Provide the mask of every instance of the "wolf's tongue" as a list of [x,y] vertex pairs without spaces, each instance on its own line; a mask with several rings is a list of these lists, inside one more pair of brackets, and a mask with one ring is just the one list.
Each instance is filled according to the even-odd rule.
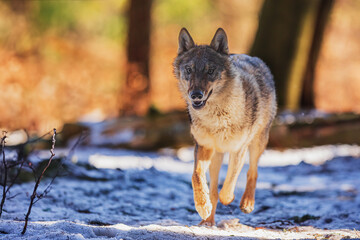
[[193,102],[193,103],[195,106],[199,106],[202,105],[203,101],[195,101],[197,102]]

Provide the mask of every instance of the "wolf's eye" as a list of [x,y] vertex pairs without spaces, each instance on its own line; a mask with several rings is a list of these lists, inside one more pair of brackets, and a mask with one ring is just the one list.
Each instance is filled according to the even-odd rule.
[[208,71],[208,74],[211,75],[214,73],[214,68],[210,68]]
[[185,70],[186,68],[186,72],[187,74],[191,74],[192,70],[190,67],[186,67]]

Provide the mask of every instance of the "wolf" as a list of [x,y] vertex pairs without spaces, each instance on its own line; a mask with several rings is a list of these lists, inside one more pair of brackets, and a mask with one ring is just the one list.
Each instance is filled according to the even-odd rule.
[[[254,208],[258,161],[268,142],[270,128],[277,111],[275,88],[272,74],[267,66],[261,59],[243,54],[229,54],[227,35],[222,28],[218,29],[209,45],[196,45],[186,28],[181,28],[178,39],[178,53],[173,63],[174,74],[179,81],[179,89],[187,104],[191,126],[191,133],[195,142],[195,161],[192,179],[195,207],[202,220],[199,225],[215,225],[215,213],[218,201],[225,205],[230,204],[234,199],[234,191],[237,179],[244,164],[246,154],[249,150],[249,169],[247,173],[247,180],[246,187],[240,202],[240,209],[245,213],[251,213]],[[229,161],[227,174],[220,193],[218,193],[218,178],[224,155],[227,151],[229,155]],[[209,168],[210,176],[210,191],[207,183],[206,172]]]

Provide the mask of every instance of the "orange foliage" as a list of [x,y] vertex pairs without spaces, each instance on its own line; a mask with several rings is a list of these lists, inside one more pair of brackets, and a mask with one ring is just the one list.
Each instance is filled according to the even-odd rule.
[[360,7],[360,2],[356,0],[337,0],[334,5],[330,20],[326,28],[324,39],[315,73],[315,94],[316,106],[318,109],[330,112],[345,112],[352,111],[360,113],[360,46],[359,42],[360,36],[360,17],[359,13]]
[[[0,83],[1,87],[0,102],[1,115],[0,120],[0,126],[9,129],[25,128],[31,131],[37,131],[44,132],[54,127],[61,127],[64,122],[76,121],[84,115],[96,109],[101,109],[103,117],[116,116],[118,108],[118,96],[121,77],[118,70],[122,64],[120,54],[108,54],[104,56],[104,51],[118,51],[117,46],[112,49],[106,49],[102,43],[90,42],[81,42],[71,39],[63,39],[54,36],[43,39],[40,49],[35,49],[23,56],[16,55],[16,52],[5,49],[0,49]],[[43,50],[56,52],[62,60],[50,60],[38,52]]]
[[[21,16],[3,8],[4,4],[0,2],[0,24],[7,24],[12,27],[6,38],[0,42],[0,128],[13,129],[23,128],[40,132],[46,132],[54,127],[59,128],[65,122],[77,121],[93,111],[98,120],[117,116],[119,111],[119,97],[121,85],[125,80],[126,66],[125,45],[97,36],[90,36],[79,32],[62,35],[49,31],[41,35],[31,31],[31,27],[25,16]],[[151,80],[150,93],[151,104],[161,111],[169,111],[186,108],[179,92],[176,80],[172,72],[172,63],[177,51],[177,36],[181,27],[187,27],[197,43],[206,43],[213,35],[217,27],[223,27],[228,34],[230,50],[234,53],[248,53],[256,33],[258,16],[262,1],[233,0],[225,1],[212,1],[214,11],[201,19],[193,19],[185,25],[181,22],[165,22],[159,17],[157,4],[154,4],[151,44],[150,75]],[[360,46],[358,42],[360,30],[359,0],[337,0],[325,33],[324,42],[316,69],[315,92],[317,108],[327,111],[360,111]]]

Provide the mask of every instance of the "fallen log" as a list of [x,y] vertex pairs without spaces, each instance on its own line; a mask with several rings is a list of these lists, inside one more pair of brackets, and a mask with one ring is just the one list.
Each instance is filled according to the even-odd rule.
[[[84,129],[88,129],[89,133],[89,138],[83,142],[86,145],[99,146],[115,148],[124,148],[138,150],[156,150],[162,148],[179,148],[185,146],[189,146],[194,144],[193,138],[190,134],[190,123],[186,112],[174,112],[166,114],[161,114],[145,117],[127,117],[109,120],[100,123],[92,124],[77,123],[65,125],[62,131],[63,136],[67,137],[62,139],[66,143],[69,139],[74,138]],[[271,148],[297,148],[308,147],[327,144],[360,144],[360,115],[352,114],[313,114],[313,112],[295,114],[283,113],[278,115],[272,127],[268,147]],[[79,132],[73,131],[78,128]]]
[[268,147],[275,148],[300,148],[331,144],[353,144],[360,145],[360,115],[349,113],[344,114],[329,114],[319,117],[304,119],[301,120],[297,119],[291,124],[283,123],[276,123],[281,116],[280,114],[271,129]]

